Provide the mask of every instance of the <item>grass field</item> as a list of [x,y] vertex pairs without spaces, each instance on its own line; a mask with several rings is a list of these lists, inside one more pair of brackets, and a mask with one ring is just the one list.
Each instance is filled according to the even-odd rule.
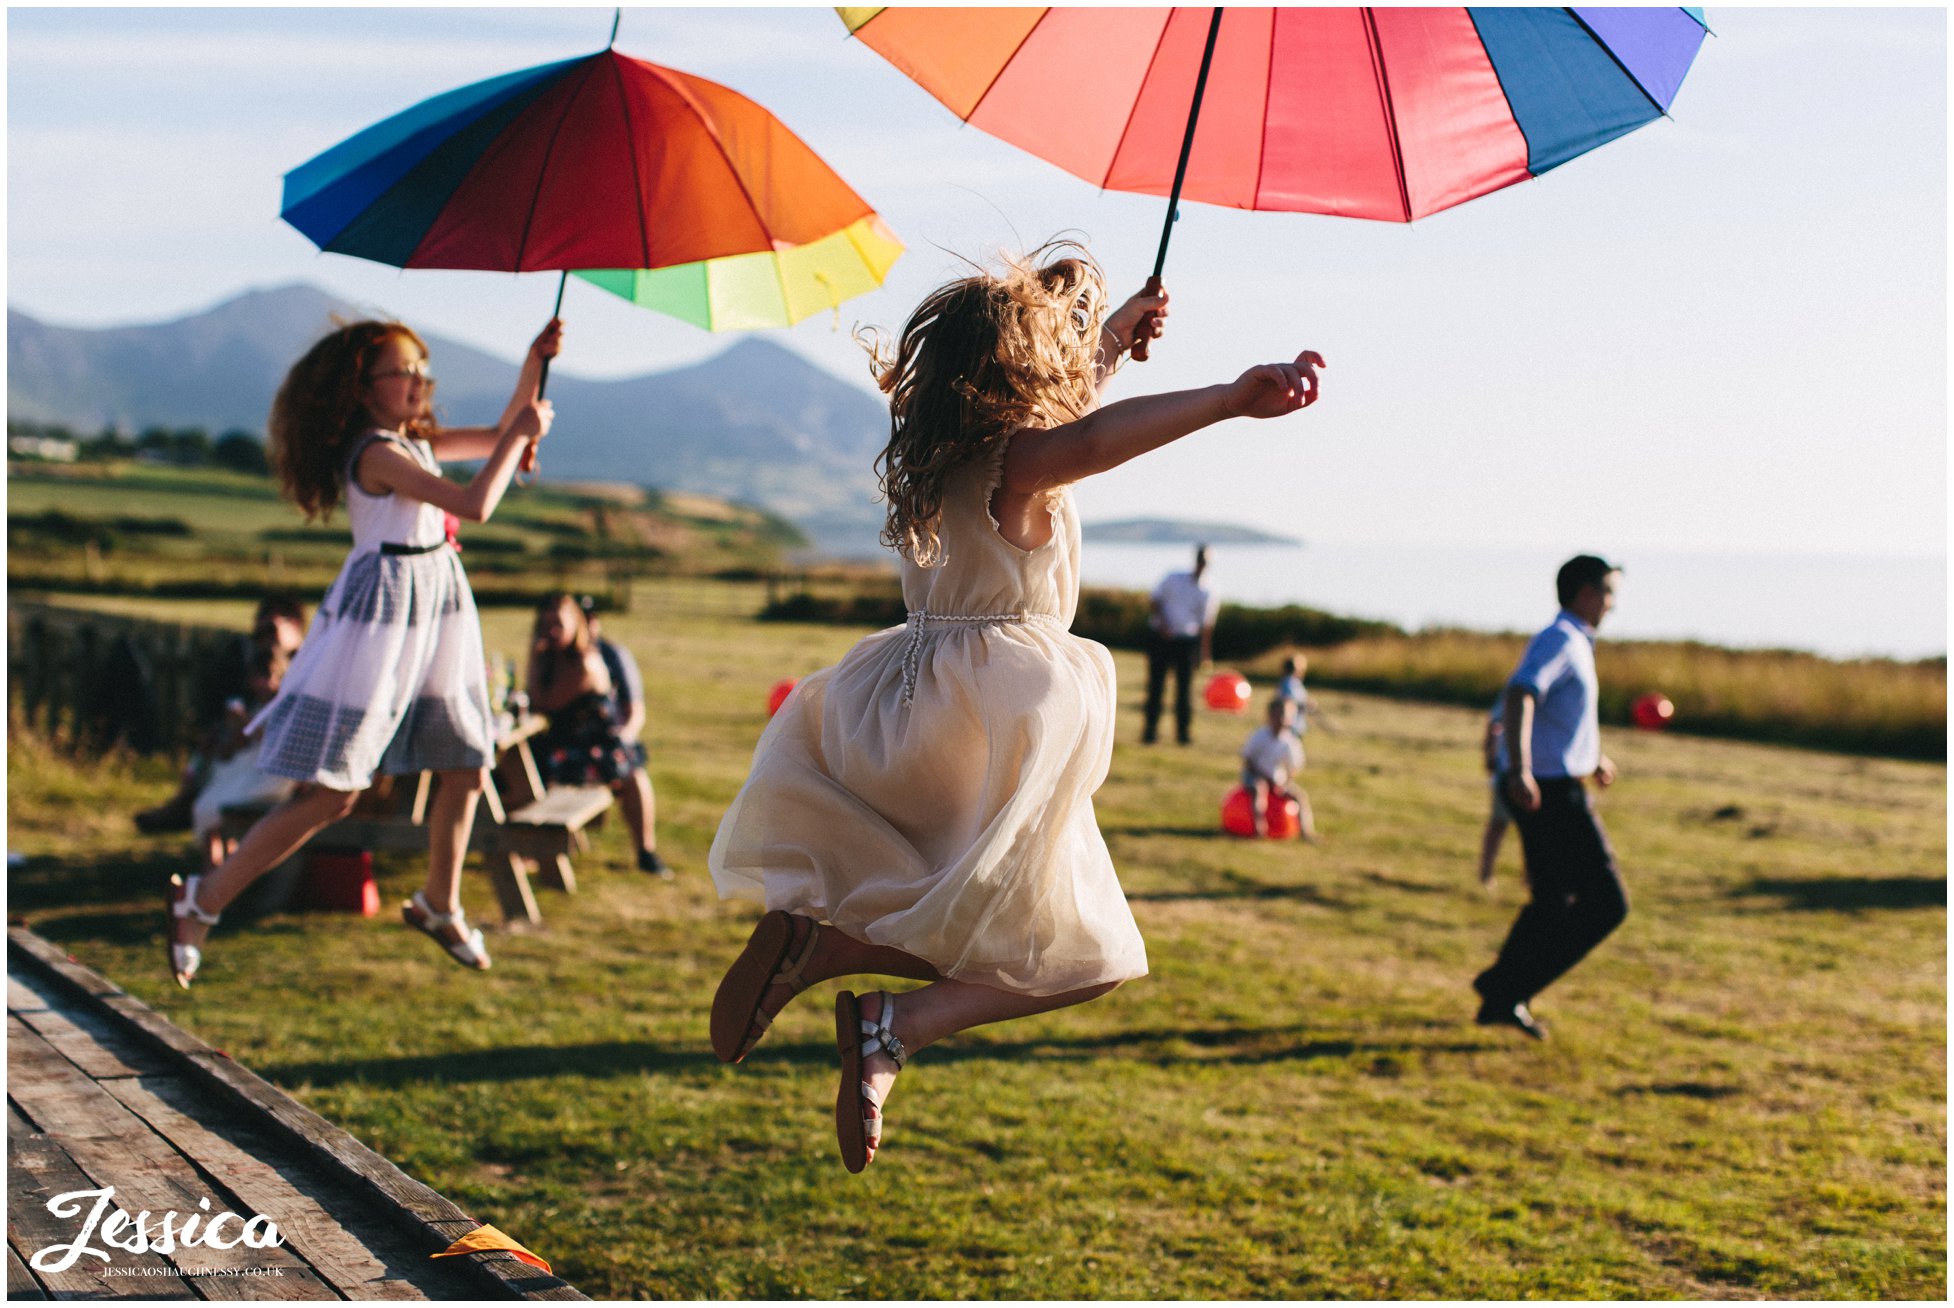
[[[1471,875],[1486,794],[1476,755],[1480,712],[1325,692],[1341,736],[1310,735],[1307,783],[1328,839],[1318,847],[1237,842],[1217,833],[1217,808],[1249,721],[1203,714],[1192,749],[1137,747],[1138,656],[1119,654],[1124,730],[1098,812],[1149,947],[1153,974],[1092,1005],[957,1037],[920,1054],[897,1083],[884,1153],[858,1178],[835,1157],[831,983],[800,999],[744,1066],[721,1067],[705,1047],[706,1006],[757,910],[715,898],[703,867],[715,823],[746,771],[770,683],[832,660],[859,632],[751,621],[757,587],[641,582],[638,607],[610,623],[645,665],[668,886],[629,872],[619,824],[599,835],[574,898],[544,893],[544,932],[491,935],[494,971],[467,975],[388,917],[282,916],[220,929],[195,992],[181,995],[164,974],[160,886],[183,859],[175,840],[135,836],[126,815],[169,789],[162,762],[75,762],[15,730],[8,757],[12,913],[553,1262],[592,1296],[678,1298],[1941,1297],[1945,1295],[1945,767],[1617,731],[1607,741],[1625,776],[1600,802],[1635,904],[1626,926],[1536,1005],[1555,1037],[1544,1046],[1473,1027],[1468,979],[1489,959],[1523,894],[1513,846],[1490,896]],[[519,650],[526,613],[487,613],[489,648]],[[388,904],[419,884],[415,860],[382,861]],[[470,874],[469,908],[493,913],[486,880]]]

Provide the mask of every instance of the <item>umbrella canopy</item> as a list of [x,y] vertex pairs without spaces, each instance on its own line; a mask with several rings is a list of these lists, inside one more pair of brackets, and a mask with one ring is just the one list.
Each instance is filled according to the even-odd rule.
[[635,303],[714,331],[754,329],[789,325],[879,287],[903,247],[877,216],[871,215],[829,236],[774,252],[730,256],[664,268],[576,271],[576,276]]
[[[1185,169],[1180,196],[1235,208],[1295,211],[1408,222],[1538,175],[1665,114],[1706,33],[1700,10],[1521,8],[853,8],[839,10],[850,30],[967,121],[1107,189],[1162,195],[1176,192],[1177,162]],[[1190,136],[1190,109],[1202,82],[1206,89]]]
[[869,206],[769,111],[722,85],[609,50],[513,73],[442,94],[382,121],[291,171],[285,177],[282,217],[323,249],[403,267],[522,271],[661,267],[810,244],[875,216]]

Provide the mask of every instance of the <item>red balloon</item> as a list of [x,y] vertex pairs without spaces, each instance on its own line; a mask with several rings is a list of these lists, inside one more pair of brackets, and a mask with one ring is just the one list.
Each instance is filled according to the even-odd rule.
[[1223,671],[1214,675],[1205,687],[1205,701],[1211,709],[1233,713],[1242,713],[1248,708],[1252,693],[1249,682],[1241,674],[1231,671]]
[[[1238,784],[1230,790],[1223,800],[1221,815],[1224,830],[1234,835],[1252,838],[1255,834],[1252,796],[1246,788]],[[1294,797],[1284,795],[1272,798],[1266,816],[1269,839],[1281,840],[1293,839],[1300,835],[1300,808]]]
[[775,715],[798,684],[798,678],[788,678],[777,682],[770,690],[767,703],[769,719]]
[[1631,706],[1631,715],[1634,723],[1638,728],[1649,731],[1659,731],[1669,724],[1674,714],[1674,706],[1670,700],[1658,693],[1651,692],[1643,695],[1634,700]]

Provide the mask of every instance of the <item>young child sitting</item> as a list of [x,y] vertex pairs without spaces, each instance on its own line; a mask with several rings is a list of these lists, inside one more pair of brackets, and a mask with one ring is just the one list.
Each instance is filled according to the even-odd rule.
[[207,779],[192,804],[194,841],[206,872],[217,867],[231,850],[222,833],[222,812],[228,806],[276,805],[289,797],[297,783],[265,772],[259,767],[260,739],[245,735],[244,726],[277,693],[292,655],[278,646],[262,646],[253,651],[245,694],[226,703],[224,736],[213,745]]
[[1318,838],[1308,797],[1294,781],[1304,764],[1304,753],[1296,728],[1299,719],[1295,701],[1279,696],[1268,702],[1265,723],[1251,734],[1241,749],[1242,766],[1241,785],[1251,796],[1256,835],[1267,837],[1269,803],[1287,798],[1297,801],[1301,836],[1313,844]]

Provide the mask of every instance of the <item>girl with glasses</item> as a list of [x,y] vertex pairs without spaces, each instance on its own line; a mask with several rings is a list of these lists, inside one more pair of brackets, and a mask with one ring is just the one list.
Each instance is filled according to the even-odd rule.
[[[269,421],[270,458],[282,491],[311,521],[345,504],[353,536],[352,552],[315,614],[311,628],[275,695],[245,729],[260,739],[259,768],[301,784],[292,797],[259,819],[222,864],[206,875],[173,878],[169,928],[171,972],[186,989],[197,972],[207,931],[242,890],[351,808],[375,775],[436,771],[440,780],[428,815],[429,867],[425,886],[402,906],[403,918],[466,967],[490,967],[480,931],[467,925],[459,900],[459,876],[493,743],[480,624],[467,579],[453,547],[451,520],[487,521],[501,501],[527,445],[548,434],[554,410],[539,394],[544,362],[560,350],[561,323],[553,319],[532,343],[508,405],[493,427],[442,428],[433,419],[426,345],[399,322],[363,321],[344,326],[320,341],[293,366],[277,393]],[[485,462],[465,486],[443,479],[437,457]]]

